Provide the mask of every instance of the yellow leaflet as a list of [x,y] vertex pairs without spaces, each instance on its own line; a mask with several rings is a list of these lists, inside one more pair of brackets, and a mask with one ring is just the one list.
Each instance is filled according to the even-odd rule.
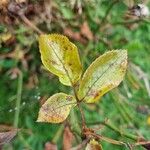
[[147,124],[150,125],[150,115],[147,120]]
[[40,109],[39,114],[37,121],[37,122],[41,122],[58,123],[63,122],[67,117],[69,114],[72,107],[76,105],[76,101],[74,97],[70,95],[68,95],[64,93],[57,93],[52,96],[44,103]]
[[95,140],[94,139],[90,140],[90,141],[87,145],[85,150],[102,150],[102,146]]
[[61,83],[62,83],[65,85],[71,86],[71,85],[76,83],[80,78],[82,73],[82,67],[79,56],[77,48],[74,44],[70,42],[68,38],[62,35],[56,34],[52,34],[48,35],[41,35],[39,39],[39,44],[41,56],[41,60],[42,60],[44,66],[52,73],[58,76]]
[[93,103],[100,99],[100,97],[112,89],[118,86],[123,79],[124,76],[126,71],[127,65],[127,51],[125,50],[113,50],[111,51],[110,51],[97,58],[89,67],[84,74],[82,79],[80,83],[78,94],[78,98],[81,100],[85,101],[87,103]]

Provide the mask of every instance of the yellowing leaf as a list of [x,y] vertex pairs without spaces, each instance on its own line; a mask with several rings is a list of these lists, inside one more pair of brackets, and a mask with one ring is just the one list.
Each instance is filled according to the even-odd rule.
[[125,50],[112,50],[114,51],[110,51],[97,58],[89,67],[85,73],[80,83],[78,94],[78,98],[81,100],[85,101],[87,103],[91,103],[95,102],[100,99],[99,98],[112,89],[118,86],[123,79],[124,76],[126,71],[127,65],[127,51]]
[[147,119],[147,124],[150,125],[150,115]]
[[41,122],[58,123],[63,122],[67,117],[69,114],[72,107],[75,106],[76,102],[75,98],[73,96],[62,93],[59,93],[55,94],[48,99],[42,106],[39,112],[39,114],[37,122]]
[[39,44],[41,56],[42,61],[45,67],[52,73],[58,76],[61,83],[62,83],[65,85],[71,86],[71,85],[76,83],[80,78],[82,73],[82,68],[78,52],[77,48],[74,44],[70,42],[68,38],[62,35],[56,34],[51,34],[49,35],[41,35],[39,39]]
[[85,150],[102,150],[102,146],[95,140],[94,139],[90,140],[90,141],[87,145]]

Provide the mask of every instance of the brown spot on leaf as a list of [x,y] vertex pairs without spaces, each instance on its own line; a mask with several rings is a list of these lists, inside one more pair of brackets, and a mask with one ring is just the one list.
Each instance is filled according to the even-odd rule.
[[72,99],[71,95],[70,97],[69,95],[66,99],[69,101],[73,100]]
[[58,65],[58,63],[56,61],[52,60],[51,59],[51,63],[54,65]]
[[71,63],[67,64],[70,66],[73,64]]
[[94,95],[94,99],[97,99],[95,98],[99,97],[100,93],[98,92]]
[[68,50],[68,46],[65,45],[63,48],[65,49],[63,50]]
[[127,61],[125,59],[120,65],[121,68],[126,68]]

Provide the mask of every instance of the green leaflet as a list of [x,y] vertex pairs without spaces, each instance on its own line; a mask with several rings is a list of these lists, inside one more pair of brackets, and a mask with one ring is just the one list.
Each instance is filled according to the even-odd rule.
[[79,56],[77,48],[74,44],[70,42],[68,38],[62,35],[56,34],[51,34],[49,35],[41,35],[39,39],[39,44],[41,56],[41,60],[42,60],[44,66],[52,73],[58,76],[61,83],[62,83],[65,85],[71,86],[75,84],[80,79],[82,72],[82,67]]
[[100,99],[103,95],[112,89],[118,86],[123,79],[124,76],[126,71],[127,65],[127,51],[125,50],[112,50],[102,55],[95,60],[89,67],[84,74],[82,79],[80,83],[78,94],[78,98],[81,100],[85,101],[87,103],[93,103]]

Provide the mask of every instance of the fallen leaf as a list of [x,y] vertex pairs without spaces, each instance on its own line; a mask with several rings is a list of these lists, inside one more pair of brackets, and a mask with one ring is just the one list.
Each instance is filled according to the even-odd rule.
[[6,7],[9,1],[10,0],[0,0],[0,9],[3,9],[1,8]]
[[29,89],[33,89],[36,85],[37,87],[38,82],[38,78],[36,74],[32,74],[29,78],[28,76],[28,81],[26,85],[26,87]]
[[43,150],[57,150],[57,145],[53,144],[54,143],[47,142],[45,145],[45,149]]
[[93,34],[89,27],[88,23],[86,21],[81,25],[80,30],[81,30],[81,34],[89,40],[93,40],[94,38]]
[[2,145],[8,143],[16,136],[17,132],[17,131],[15,128],[14,130],[5,132],[0,132],[0,145]]
[[70,130],[68,126],[67,126],[64,131],[63,138],[63,150],[70,150],[71,149],[74,138],[73,134]]
[[5,132],[9,131],[14,130],[14,127],[8,125],[2,124],[0,124],[0,132]]

